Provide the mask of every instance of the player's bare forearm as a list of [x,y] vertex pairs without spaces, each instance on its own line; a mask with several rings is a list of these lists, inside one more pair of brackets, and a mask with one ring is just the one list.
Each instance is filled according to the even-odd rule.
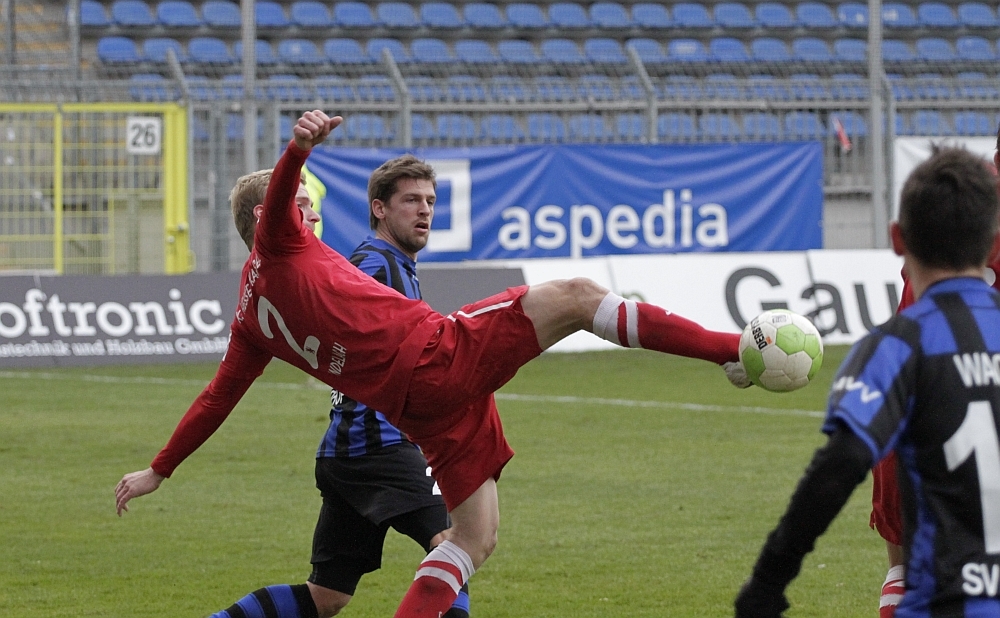
[[330,132],[342,122],[342,118],[338,115],[331,118],[321,110],[313,110],[304,113],[293,127],[292,131],[295,144],[301,149],[307,151],[323,142],[329,136]]
[[116,505],[116,512],[119,517],[128,510],[128,503],[131,499],[151,493],[159,487],[165,477],[156,473],[151,467],[147,469],[127,474],[120,480],[115,489]]

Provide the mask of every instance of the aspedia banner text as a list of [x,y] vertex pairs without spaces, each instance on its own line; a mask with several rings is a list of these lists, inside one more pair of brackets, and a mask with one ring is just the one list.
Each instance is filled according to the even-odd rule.
[[[822,150],[818,143],[612,146],[569,145],[417,150],[415,154],[436,168],[438,198],[430,242],[421,255],[422,262],[711,252],[792,251],[815,249],[822,247]],[[370,173],[382,163],[405,152],[387,149],[350,149],[319,147],[308,160],[310,183],[322,197],[323,241],[347,255],[369,231],[367,184]]]

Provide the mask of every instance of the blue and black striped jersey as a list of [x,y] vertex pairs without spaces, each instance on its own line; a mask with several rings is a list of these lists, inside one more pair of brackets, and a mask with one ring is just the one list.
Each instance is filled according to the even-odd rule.
[[[381,413],[334,390],[331,394],[331,423],[317,451],[317,458],[328,457],[352,457],[362,455],[382,447],[410,441],[401,431],[387,421]],[[421,299],[419,283],[416,273],[416,262],[404,254],[397,248],[378,238],[369,237],[354,250],[349,259],[358,268],[378,281],[413,299]]]
[[932,285],[918,302],[897,315],[855,345],[839,371],[831,391],[825,430],[832,433],[840,423],[847,426],[868,446],[877,462],[894,448],[898,454],[904,517],[907,591],[895,614],[897,618],[1000,616],[1000,449],[997,427],[1000,422],[1000,295],[981,280],[972,278],[947,279]]

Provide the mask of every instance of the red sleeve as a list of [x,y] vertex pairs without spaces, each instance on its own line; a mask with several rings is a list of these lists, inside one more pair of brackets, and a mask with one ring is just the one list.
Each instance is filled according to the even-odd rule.
[[271,356],[241,342],[240,338],[234,334],[224,358],[214,378],[195,400],[177,426],[168,442],[152,461],[151,466],[154,471],[168,478],[180,463],[196,450],[219,428],[254,381],[263,372]]
[[311,151],[299,149],[293,139],[289,144],[273,170],[265,196],[263,214],[256,228],[254,244],[262,246],[265,250],[274,254],[291,252],[297,243],[303,243],[301,229],[301,216],[294,199],[300,183],[301,169]]

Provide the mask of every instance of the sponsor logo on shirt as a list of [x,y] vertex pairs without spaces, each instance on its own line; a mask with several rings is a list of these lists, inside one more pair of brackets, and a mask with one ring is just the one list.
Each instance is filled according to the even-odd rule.
[[343,345],[337,342],[334,342],[331,353],[331,358],[328,370],[330,374],[339,375],[341,374],[346,363],[346,358],[347,350]]
[[844,376],[837,380],[832,387],[833,392],[843,391],[846,392],[860,391],[860,398],[862,403],[866,404],[882,397],[882,393],[878,390],[874,390],[863,382],[857,380],[852,376]]

